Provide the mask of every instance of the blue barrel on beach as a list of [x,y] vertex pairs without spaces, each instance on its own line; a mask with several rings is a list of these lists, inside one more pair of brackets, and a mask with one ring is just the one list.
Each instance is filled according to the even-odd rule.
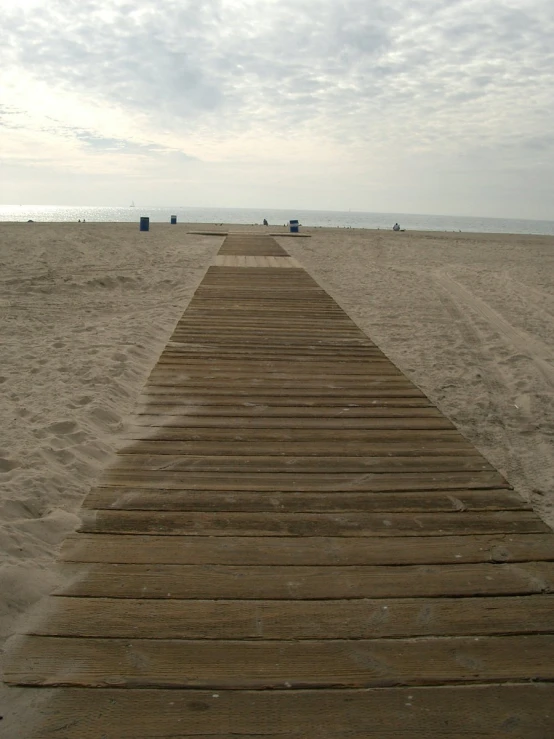
[[175,215],[171,215],[170,220],[171,218],[171,224],[174,225],[177,223],[177,216]]
[[141,217],[140,220],[140,231],[145,231],[145,232],[149,231],[149,217]]
[[297,220],[291,220],[289,221],[290,231],[292,233],[298,233],[299,231],[299,221]]

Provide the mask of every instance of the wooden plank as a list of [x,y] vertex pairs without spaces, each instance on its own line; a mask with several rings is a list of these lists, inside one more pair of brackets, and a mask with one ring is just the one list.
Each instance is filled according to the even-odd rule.
[[233,337],[226,341],[224,330],[221,336],[207,334],[201,330],[198,336],[190,337],[184,337],[177,342],[174,338],[164,351],[164,355],[180,354],[197,352],[202,353],[210,349],[220,352],[222,356],[239,350],[251,352],[274,353],[285,358],[289,357],[311,356],[316,360],[320,360],[326,357],[331,361],[351,358],[355,360],[377,360],[386,361],[386,357],[379,348],[366,338],[353,339],[328,337],[327,342],[324,336],[311,338],[307,340],[302,338],[295,339],[270,335],[265,337],[253,336],[249,337],[243,341],[238,337]]
[[119,687],[150,688],[271,689],[339,687],[352,688],[386,687],[392,685],[428,685],[529,680],[554,680],[554,635],[519,635],[515,636],[437,638],[410,640],[402,639],[314,641],[219,641],[87,639],[30,636],[14,640],[14,654],[5,671],[6,683],[20,685],[113,687],[115,680]]
[[189,344],[201,344],[228,347],[233,350],[239,347],[251,347],[255,350],[274,348],[288,352],[293,349],[313,354],[316,350],[319,356],[323,353],[332,354],[334,348],[347,355],[356,356],[381,357],[382,353],[367,339],[361,335],[351,336],[342,331],[332,331],[328,329],[320,332],[315,332],[311,329],[297,329],[281,330],[233,329],[225,327],[214,329],[206,327],[197,327],[196,329],[176,330],[171,336],[171,346],[167,349],[178,349]]
[[352,351],[339,353],[332,347],[320,347],[319,351],[310,348],[287,351],[285,346],[276,347],[255,345],[243,347],[236,344],[232,346],[222,346],[219,352],[216,344],[208,342],[191,350],[189,343],[181,342],[172,344],[159,358],[157,367],[164,369],[163,365],[204,369],[204,365],[208,371],[212,368],[225,371],[280,370],[302,373],[308,371],[315,373],[333,372],[337,375],[362,374],[400,374],[399,370],[384,357],[375,352],[365,353]]
[[216,301],[223,299],[236,301],[257,303],[261,301],[270,302],[276,307],[281,303],[287,306],[297,307],[307,302],[317,302],[319,307],[335,307],[335,302],[321,289],[307,285],[300,285],[296,286],[291,284],[290,289],[278,289],[271,287],[255,289],[248,289],[244,287],[230,287],[223,288],[207,285],[201,286],[197,289],[195,297],[199,300]]
[[357,347],[361,341],[363,345],[373,347],[374,345],[357,327],[340,326],[335,328],[328,326],[319,327],[314,325],[299,327],[291,323],[287,326],[285,321],[281,326],[273,324],[260,325],[236,324],[222,324],[218,321],[206,322],[202,323],[195,321],[189,324],[177,324],[172,335],[171,340],[178,343],[183,338],[185,342],[198,339],[202,341],[212,341],[236,336],[240,339],[249,338],[269,338],[278,340],[284,339],[289,343],[304,342],[309,345],[322,340],[336,340],[342,343],[351,343]]
[[[252,399],[263,403],[267,398],[273,404],[278,397],[280,405],[303,405],[307,403],[326,405],[373,404],[399,398],[406,400],[406,405],[410,405],[415,397],[422,401],[420,405],[431,406],[430,400],[415,386],[394,384],[377,386],[373,387],[369,385],[363,388],[338,388],[312,387],[282,388],[278,386],[258,385],[244,386],[241,382],[218,386],[207,383],[203,386],[180,384],[160,386],[150,384],[143,388],[141,395],[143,402],[154,403],[178,403],[193,400],[197,402],[206,398],[217,398],[219,402],[240,403],[244,398],[248,401]],[[224,400],[231,397],[232,401]]]
[[[260,294],[255,298],[243,302],[236,294],[220,290],[218,299],[214,301],[212,296],[198,293],[193,296],[190,304],[194,309],[213,310],[222,310],[228,306],[237,311],[242,309],[249,313],[254,312],[258,306],[271,311],[287,311],[300,312],[305,307],[307,313],[322,313],[326,312],[339,314],[344,312],[335,301],[314,299],[273,301],[271,293]],[[288,271],[285,278],[290,281],[291,288],[297,285],[301,288],[305,285],[310,288],[312,284],[304,283],[299,277],[299,273],[294,271]],[[275,278],[283,278],[285,274],[274,273]],[[251,273],[254,278],[256,273]]]
[[310,736],[325,739],[367,739],[375,737],[402,737],[408,739],[507,739],[548,739],[553,732],[552,707],[554,700],[554,685],[547,683],[464,686],[326,690],[237,691],[169,690],[68,689],[50,691],[50,700],[39,708],[43,723],[39,733],[26,734],[27,739],[43,739],[47,736],[59,736],[65,739],[137,739],[137,726],[147,739],[230,739],[305,739]]
[[533,596],[462,598],[415,598],[320,601],[220,600],[200,600],[196,601],[51,597],[43,604],[39,621],[31,625],[27,633],[36,635],[97,638],[102,637],[160,639],[296,639],[353,639],[398,638],[429,636],[507,635],[554,632],[554,595]]
[[[229,406],[237,408],[253,405],[274,408],[287,408],[289,413],[303,413],[305,408],[321,409],[324,414],[329,408],[333,413],[335,408],[344,409],[343,414],[353,413],[358,409],[372,408],[377,409],[389,407],[406,409],[417,408],[430,408],[434,410],[425,413],[430,416],[439,416],[440,414],[427,398],[418,392],[409,389],[387,390],[369,390],[364,393],[351,394],[341,391],[329,391],[328,395],[317,391],[311,392],[300,389],[299,394],[281,394],[278,389],[267,391],[261,390],[260,395],[254,387],[240,390],[217,388],[204,392],[202,388],[182,389],[169,387],[167,392],[150,393],[146,388],[140,398],[140,408],[147,406],[207,405],[224,407]],[[403,413],[396,412],[401,418]]]
[[142,471],[160,471],[166,474],[191,470],[195,472],[241,472],[252,471],[264,473],[316,473],[326,471],[340,473],[394,473],[486,471],[493,471],[492,466],[482,457],[475,452],[473,456],[426,456],[422,457],[402,456],[386,456],[318,457],[246,455],[234,456],[212,455],[177,455],[161,454],[157,455],[123,454],[119,455],[109,469],[117,473],[125,470]]
[[464,491],[453,490],[450,494],[439,491],[426,491],[415,493],[283,493],[250,493],[240,492],[152,490],[138,488],[130,489],[104,486],[94,488],[83,503],[83,508],[173,511],[244,511],[305,512],[393,511],[397,512],[404,511],[425,512],[442,511],[533,510],[517,493],[508,490]]
[[[285,361],[276,360],[279,366],[276,366],[271,358],[254,359],[250,357],[242,363],[235,360],[221,360],[217,355],[202,359],[182,357],[178,358],[161,358],[153,371],[152,377],[161,379],[184,374],[192,378],[202,378],[209,376],[223,380],[227,377],[231,379],[254,379],[264,377],[279,379],[293,379],[297,376],[300,382],[312,378],[316,381],[337,378],[341,373],[340,363],[333,369],[326,369],[309,362],[303,369],[300,365],[298,370]],[[360,371],[342,373],[345,379],[351,379],[353,384],[359,379],[385,376],[391,379],[401,377],[398,369],[388,363],[380,361],[366,363]]]
[[210,384],[211,386],[229,383],[243,383],[244,387],[263,384],[282,386],[286,383],[294,384],[298,387],[326,386],[335,388],[342,387],[349,388],[375,385],[377,383],[395,384],[401,386],[410,383],[401,375],[387,373],[383,375],[372,373],[369,369],[367,375],[359,375],[340,377],[338,373],[318,374],[315,370],[313,374],[301,376],[294,372],[276,372],[265,370],[249,369],[247,363],[241,371],[231,372],[220,367],[210,370],[199,369],[195,367],[188,367],[183,367],[171,365],[157,366],[150,373],[147,383],[151,385],[161,386],[173,384],[202,385]]
[[208,536],[289,536],[346,537],[435,536],[507,533],[545,533],[551,530],[533,511],[470,511],[430,513],[367,513],[363,512],[347,513],[335,513],[217,512],[151,511],[145,510],[121,510],[111,509],[85,514],[79,531],[104,533]]
[[[327,304],[316,306],[309,297],[306,302],[311,302],[311,310],[303,310],[304,304],[297,300],[288,304],[281,301],[273,303],[271,296],[279,287],[272,284],[267,286],[267,298],[263,297],[258,301],[237,302],[233,296],[228,296],[224,293],[220,293],[219,298],[200,300],[194,297],[190,304],[191,310],[184,313],[176,325],[177,329],[184,327],[196,330],[200,324],[210,325],[216,330],[231,324],[239,325],[243,319],[247,329],[255,326],[258,331],[266,324],[270,330],[274,325],[281,327],[286,324],[287,318],[291,318],[291,327],[302,326],[310,326],[317,330],[326,329],[344,329],[366,339],[375,346],[375,344],[350,317],[339,309],[335,310]],[[256,309],[260,303],[261,310]]]
[[176,350],[161,355],[156,366],[156,371],[165,372],[182,372],[195,371],[199,373],[217,372],[231,374],[257,374],[261,372],[286,373],[302,378],[306,376],[328,375],[349,377],[375,375],[388,375],[401,377],[400,371],[384,358],[376,355],[372,357],[357,356],[339,357],[333,353],[323,356],[312,355],[304,353],[286,353],[273,349],[267,349],[262,347],[252,348],[228,347],[228,351],[218,352],[211,344],[200,350],[191,353],[184,347],[183,353]]
[[224,315],[210,311],[204,306],[195,306],[190,314],[186,312],[174,327],[174,332],[186,334],[190,332],[197,333],[204,331],[223,335],[226,330],[239,334],[243,331],[258,334],[286,334],[288,328],[294,335],[299,333],[308,344],[316,338],[323,338],[327,335],[335,337],[355,340],[355,347],[358,339],[363,340],[365,346],[377,350],[381,349],[355,323],[344,314],[325,311],[307,313],[286,311],[280,312],[275,305],[274,311],[264,310],[227,310]]
[[531,563],[469,564],[371,566],[281,566],[141,564],[60,564],[64,584],[55,594],[79,597],[188,599],[301,600],[331,600],[404,597],[425,598],[528,595],[552,592],[554,588],[554,562]]
[[325,430],[404,431],[419,431],[454,430],[453,424],[433,408],[416,408],[402,409],[390,407],[367,409],[367,415],[353,417],[346,414],[336,414],[324,416],[289,416],[282,410],[273,409],[273,413],[261,416],[247,415],[234,416],[230,413],[228,408],[222,408],[219,416],[212,413],[213,407],[202,407],[192,410],[190,414],[182,413],[166,414],[160,413],[138,414],[131,417],[127,431],[133,433],[138,429],[141,434],[145,434],[144,428],[156,429],[156,434],[161,429],[211,429],[215,428],[248,430],[259,429],[296,431],[295,430],[311,431],[315,429]]
[[403,456],[475,456],[478,452],[461,437],[447,442],[432,441],[426,442],[407,442],[373,443],[306,441],[285,442],[261,441],[254,444],[249,441],[159,441],[150,439],[127,444],[118,451],[118,455],[121,459],[127,455],[213,455],[234,456],[295,456],[334,457],[371,456],[380,457]]
[[195,370],[201,372],[251,372],[268,371],[297,373],[300,377],[304,375],[321,374],[325,372],[348,376],[375,374],[380,375],[384,374],[399,375],[400,371],[393,365],[385,360],[378,360],[344,361],[338,360],[312,361],[308,358],[295,355],[283,358],[282,354],[273,358],[257,358],[250,353],[246,362],[244,356],[226,359],[224,354],[215,354],[211,357],[195,357],[189,354],[184,354],[180,357],[163,353],[160,358],[155,368],[159,371],[180,369],[179,371]]
[[[385,361],[384,357],[370,345],[360,340],[353,342],[345,338],[323,336],[306,341],[300,336],[288,337],[268,334],[262,336],[242,334],[234,336],[230,333],[218,334],[200,331],[198,333],[172,337],[172,345],[164,352],[165,356],[197,354],[205,354],[207,350],[215,351],[219,348],[228,349],[227,353],[221,352],[222,357],[239,353],[255,359],[257,355],[272,355],[277,359],[292,356],[310,358],[314,360],[352,359],[357,360],[378,360]],[[189,351],[189,344],[199,345],[204,341],[204,347]]]
[[[164,356],[179,356],[179,352],[188,356],[192,353],[188,346],[191,342],[197,345],[204,339],[207,348],[212,350],[228,348],[230,354],[242,354],[242,360],[245,354],[255,359],[257,355],[273,355],[276,359],[292,357],[299,359],[309,358],[313,361],[318,360],[351,360],[366,361],[370,359],[385,361],[384,357],[374,350],[370,344],[364,344],[361,340],[353,343],[346,339],[322,338],[314,339],[310,342],[299,339],[293,342],[284,338],[270,336],[262,337],[234,337],[228,335],[224,337],[214,336],[201,333],[195,337],[190,336],[184,337],[179,341],[173,340],[171,347],[164,352]],[[206,349],[199,349],[196,354],[204,354]],[[225,354],[222,350],[221,355]]]
[[[303,397],[290,398],[276,394],[272,396],[259,396],[251,394],[238,397],[231,395],[203,395],[199,393],[182,396],[142,396],[135,410],[136,413],[165,413],[173,415],[193,411],[195,415],[201,415],[203,409],[208,413],[214,414],[213,409],[222,409],[220,415],[224,415],[229,408],[233,408],[235,416],[267,413],[268,417],[272,412],[280,415],[320,417],[342,415],[363,417],[369,415],[374,417],[384,409],[394,408],[403,410],[412,409],[428,409],[434,412],[427,415],[439,416],[440,412],[435,409],[426,398],[412,397],[371,397],[367,398]],[[400,413],[397,415],[405,417],[409,414]]]
[[62,546],[61,559],[70,562],[99,562],[127,564],[165,564],[242,565],[325,566],[383,565],[412,565],[469,563],[512,563],[554,561],[554,536],[546,534],[477,535],[469,536],[361,538],[333,537],[173,537],[150,535],[125,536],[94,534],[75,534],[68,537]]
[[291,377],[286,379],[275,378],[270,376],[246,376],[242,374],[234,376],[220,374],[209,377],[199,375],[193,376],[185,371],[169,372],[151,373],[145,388],[147,392],[152,393],[169,392],[169,388],[200,388],[204,391],[211,389],[229,388],[238,389],[260,388],[264,390],[278,389],[280,392],[305,390],[321,392],[330,390],[351,393],[355,392],[364,395],[364,391],[369,389],[386,390],[394,390],[413,389],[414,385],[400,376],[378,377],[374,376],[339,381],[330,379],[318,380],[311,377],[303,379]]
[[131,441],[156,441],[181,442],[195,441],[242,442],[247,443],[258,442],[262,444],[273,443],[277,445],[284,443],[297,442],[301,445],[312,442],[321,444],[323,449],[327,449],[331,442],[341,445],[366,443],[368,447],[380,442],[384,444],[429,444],[433,443],[444,444],[456,444],[461,437],[458,431],[452,428],[442,429],[376,429],[354,428],[257,428],[223,427],[193,427],[188,428],[168,427],[147,428],[143,427],[127,429],[119,437]]
[[291,407],[338,406],[343,407],[393,405],[400,407],[432,407],[430,402],[419,390],[408,388],[354,390],[350,391],[315,389],[311,391],[300,387],[297,392],[280,393],[279,389],[269,390],[250,388],[239,389],[238,387],[202,389],[198,388],[189,389],[176,387],[166,389],[166,392],[152,392],[146,387],[141,394],[142,405],[210,404],[215,405],[237,405],[250,402],[282,407]]
[[[292,419],[310,419],[340,418],[342,424],[348,425],[348,419],[359,418],[391,418],[404,419],[417,418],[438,419],[443,427],[453,427],[441,414],[424,399],[410,398],[373,399],[365,404],[333,403],[333,399],[328,399],[325,404],[317,405],[317,399],[306,399],[305,404],[301,405],[298,399],[280,402],[280,398],[254,397],[248,398],[244,397],[232,404],[233,399],[229,399],[229,405],[220,399],[215,403],[212,398],[191,398],[190,403],[143,403],[135,407],[135,415],[152,415],[227,416],[235,418],[258,416],[263,415],[265,420],[278,417]],[[432,425],[428,428],[438,427]]]
[[378,356],[379,352],[373,349],[373,344],[360,333],[348,333],[343,330],[332,331],[328,329],[318,332],[312,329],[296,329],[292,328],[279,330],[272,328],[266,330],[242,328],[233,329],[226,327],[210,328],[202,326],[192,329],[182,330],[176,329],[171,336],[172,343],[176,345],[202,342],[234,347],[238,345],[253,345],[257,348],[273,345],[287,349],[295,344],[299,348],[305,347],[311,350],[315,347],[328,350],[331,346],[336,346],[344,351],[354,352],[360,348],[367,348],[372,350],[372,356]]
[[231,477],[228,472],[200,472],[174,473],[144,469],[140,473],[122,470],[106,472],[103,477],[103,484],[121,487],[135,487],[180,490],[223,490],[263,492],[308,492],[401,491],[506,488],[511,487],[497,472],[479,471],[456,472],[410,473],[348,473],[338,474],[331,472],[325,474],[307,473],[278,473],[234,472]]
[[274,304],[269,300],[249,301],[245,304],[240,301],[226,299],[223,297],[216,301],[192,299],[187,310],[187,316],[195,317],[214,318],[230,316],[235,318],[242,315],[247,319],[253,317],[281,319],[290,318],[294,320],[319,321],[343,321],[349,317],[338,307],[316,305],[312,302],[301,303],[297,301],[289,305],[282,303]]
[[[335,318],[316,317],[309,319],[301,319],[297,316],[269,317],[261,316],[255,317],[243,312],[239,315],[229,315],[225,318],[218,315],[211,317],[189,317],[186,321],[181,321],[175,326],[174,335],[180,335],[199,334],[209,336],[214,335],[223,335],[227,332],[238,335],[243,333],[261,335],[301,337],[306,344],[311,344],[314,339],[330,337],[364,339],[367,347],[380,352],[379,348],[354,324]],[[198,343],[203,343],[206,339],[201,337]]]

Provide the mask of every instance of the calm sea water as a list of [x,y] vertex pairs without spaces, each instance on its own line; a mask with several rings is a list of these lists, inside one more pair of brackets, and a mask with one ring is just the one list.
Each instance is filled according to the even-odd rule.
[[344,227],[376,229],[390,229],[395,222],[399,222],[402,228],[409,230],[436,231],[457,231],[483,233],[500,233],[554,235],[554,221],[423,215],[412,214],[298,210],[276,210],[213,208],[159,207],[142,206],[121,208],[113,207],[38,206],[0,206],[0,221],[76,222],[80,219],[92,222],[138,222],[141,216],[149,216],[152,222],[169,222],[171,215],[177,215],[178,222],[203,223],[261,224],[265,217],[272,225],[283,225],[291,219],[298,219],[304,227]]

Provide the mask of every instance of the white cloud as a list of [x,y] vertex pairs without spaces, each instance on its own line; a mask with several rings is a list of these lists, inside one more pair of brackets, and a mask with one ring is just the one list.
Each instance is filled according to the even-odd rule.
[[[399,197],[426,211],[460,211],[460,201],[498,214],[507,197],[507,215],[519,201],[522,214],[552,216],[543,193],[553,187],[554,141],[551,135],[554,11],[551,0],[223,0],[134,0],[34,0],[14,5],[1,0],[0,53],[3,106],[18,110],[17,123],[0,108],[0,150],[5,163],[52,166],[53,158],[59,170],[102,171],[133,178],[142,166],[168,177],[168,152],[183,154],[169,179],[181,178],[185,186],[193,160],[197,195],[207,196],[213,188],[214,168],[224,178],[230,166],[264,187],[269,203],[283,202],[287,184],[271,185],[270,172],[278,180],[285,165],[309,188],[311,171],[313,202],[306,191],[304,205],[316,208],[337,196],[336,207],[365,207],[359,192],[365,188],[382,198],[368,209],[386,209]],[[531,178],[539,190],[531,208],[521,202],[519,185]],[[505,172],[500,192],[486,192],[493,172]],[[391,162],[403,172],[402,183],[392,177]]]

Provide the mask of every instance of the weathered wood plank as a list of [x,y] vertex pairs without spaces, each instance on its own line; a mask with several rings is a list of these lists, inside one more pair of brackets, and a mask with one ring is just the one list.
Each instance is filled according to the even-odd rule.
[[155,455],[137,454],[120,454],[109,469],[118,473],[125,470],[140,471],[158,471],[166,473],[187,471],[202,472],[241,472],[252,471],[266,473],[294,472],[299,473],[333,472],[338,473],[416,473],[480,471],[493,471],[492,466],[482,457],[475,452],[472,456],[457,455],[453,456],[442,455],[412,456],[350,456],[324,456],[318,457],[247,455],[232,456],[218,455],[181,455],[159,454]]
[[277,444],[295,442],[301,444],[320,443],[323,449],[327,449],[333,441],[337,445],[356,445],[365,443],[370,447],[375,444],[440,444],[463,444],[465,440],[454,428],[440,429],[374,429],[352,428],[331,429],[325,428],[234,428],[194,427],[190,428],[160,427],[150,429],[142,427],[123,431],[121,438],[138,443],[143,443],[163,441],[169,442],[212,441],[228,443],[236,442],[250,443],[253,453],[258,443],[263,445],[270,443]]
[[27,734],[28,739],[43,739],[47,736],[59,736],[65,739],[137,739],[138,725],[142,736],[151,739],[230,739],[305,739],[310,736],[325,739],[360,739],[398,737],[405,739],[505,739],[509,735],[511,739],[548,739],[553,732],[552,708],[554,701],[554,685],[547,683],[497,685],[328,690],[231,691],[175,690],[61,689],[51,691],[51,699],[40,708],[44,729],[39,733]]
[[150,535],[123,536],[104,534],[75,534],[68,537],[62,546],[61,559],[70,562],[140,564],[272,565],[295,566],[412,565],[469,563],[510,563],[554,561],[554,536],[547,534],[480,535],[466,536],[365,538],[331,537],[174,537]]
[[235,417],[227,415],[222,417],[206,416],[150,414],[139,414],[132,417],[132,426],[127,429],[127,433],[146,433],[144,427],[150,428],[157,433],[174,429],[192,429],[253,430],[263,429],[295,432],[298,430],[311,433],[314,429],[324,432],[335,431],[398,431],[402,432],[425,431],[455,431],[454,426],[432,408],[420,409],[404,409],[406,415],[402,416],[399,408],[381,408],[372,410],[371,416],[351,418],[347,416],[315,418],[276,416],[265,417],[239,416]]
[[[222,312],[202,311],[190,308],[176,324],[175,330],[183,330],[203,328],[212,328],[221,330],[227,328],[238,330],[242,328],[260,330],[270,329],[283,330],[290,328],[295,330],[302,329],[314,330],[315,332],[343,330],[357,334],[362,331],[347,315],[338,313],[332,314],[327,313],[323,314],[284,316],[274,312],[269,314],[249,313],[243,310]],[[365,338],[371,339],[364,334]]]
[[267,417],[222,415],[218,416],[202,414],[198,415],[145,413],[130,416],[125,429],[127,436],[131,435],[135,438],[138,433],[141,439],[151,435],[174,431],[197,432],[201,433],[218,429],[223,431],[236,432],[261,430],[293,432],[299,431],[310,432],[316,429],[323,432],[342,431],[396,431],[400,432],[429,431],[455,431],[451,422],[438,415],[430,416],[424,411],[435,409],[414,409],[418,414],[410,413],[405,417],[399,417],[396,408],[379,409],[379,414],[364,417],[344,418],[334,416],[322,417],[291,417],[274,415]]
[[190,405],[223,405],[239,406],[243,404],[265,405],[281,408],[333,408],[337,407],[346,409],[361,407],[378,408],[382,406],[391,406],[399,408],[433,408],[431,401],[418,390],[407,388],[396,388],[389,390],[373,390],[369,389],[364,392],[333,390],[307,390],[300,387],[296,393],[283,394],[277,389],[266,391],[254,388],[234,389],[227,390],[215,388],[205,391],[200,388],[182,388],[176,387],[164,393],[150,393],[147,387],[140,396],[140,407],[159,406],[169,405],[173,406]]
[[120,564],[60,565],[60,573],[68,578],[56,594],[83,597],[187,599],[213,599],[330,600],[409,597],[453,597],[537,594],[554,591],[554,562],[533,563],[369,566],[288,566]]
[[182,490],[194,490],[274,492],[307,492],[400,491],[509,488],[509,484],[496,472],[483,471],[416,473],[405,473],[399,472],[391,474],[370,472],[364,473],[295,473],[233,472],[231,477],[228,472],[166,472],[162,470],[142,470],[138,472],[122,470],[105,472],[102,483],[110,486]]
[[395,417],[399,419],[418,418],[434,418],[443,420],[443,426],[452,428],[452,424],[447,423],[438,410],[423,398],[392,398],[368,399],[364,402],[346,402],[330,398],[321,403],[314,398],[303,401],[281,399],[277,396],[271,397],[243,397],[239,399],[220,397],[193,396],[188,399],[170,402],[142,402],[135,407],[135,415],[208,415],[231,416],[236,418],[253,416],[299,418],[340,418],[346,421],[350,418],[380,418]]
[[296,639],[350,639],[401,638],[422,636],[509,635],[532,633],[554,633],[554,595],[466,598],[415,598],[320,601],[218,600],[201,600],[197,601],[51,597],[43,604],[39,620],[28,628],[27,633],[36,635],[97,638],[102,637],[158,639]]
[[438,511],[485,511],[532,510],[531,506],[513,491],[503,490],[470,491],[454,490],[449,494],[441,491],[434,491],[391,493],[287,493],[275,492],[270,494],[241,492],[153,490],[137,488],[131,489],[105,486],[94,488],[83,501],[83,508],[173,511],[220,511],[321,512],[334,511],[344,513],[351,511],[369,511],[392,512],[411,511],[420,513]]
[[327,373],[337,377],[342,374],[346,377],[366,376],[370,374],[400,376],[400,370],[384,359],[332,361],[332,357],[314,361],[311,357],[299,357],[295,355],[285,357],[280,353],[257,352],[253,355],[250,351],[244,355],[236,351],[226,355],[207,352],[203,355],[199,354],[161,354],[155,371],[186,371],[232,373],[271,371],[301,376],[321,375]]
[[202,335],[197,342],[189,341],[172,342],[163,352],[163,357],[175,358],[186,357],[206,357],[211,353],[220,355],[221,359],[231,358],[235,355],[242,360],[246,354],[254,360],[259,356],[266,357],[273,357],[277,360],[285,361],[338,362],[370,362],[386,364],[387,360],[383,354],[369,343],[352,345],[348,342],[324,344],[315,339],[311,342],[273,341],[262,342],[256,339],[242,342],[235,338],[226,343],[218,340],[211,341],[209,337]]
[[249,337],[267,337],[284,338],[295,344],[297,339],[311,344],[317,339],[339,339],[341,344],[344,339],[352,340],[356,343],[358,339],[365,345],[375,347],[374,343],[354,324],[347,324],[337,325],[337,321],[331,322],[335,325],[321,325],[321,322],[316,322],[312,325],[289,322],[284,320],[280,323],[263,321],[258,324],[253,322],[247,323],[243,321],[236,322],[206,321],[192,321],[185,322],[179,322],[174,329],[171,340],[178,342],[179,337],[199,336],[203,342],[205,336],[217,336],[223,338],[228,336]]
[[303,377],[293,372],[278,372],[249,370],[246,364],[241,372],[230,372],[220,369],[202,370],[174,367],[161,367],[157,365],[152,371],[147,382],[148,386],[200,386],[204,385],[217,386],[230,383],[243,383],[243,387],[265,385],[270,386],[274,385],[283,388],[287,383],[296,387],[317,387],[326,386],[330,388],[344,387],[349,388],[371,386],[377,383],[394,384],[398,387],[411,384],[400,374],[387,374],[381,375],[371,374],[340,377],[338,373],[332,374],[320,374],[312,373]]
[[462,438],[443,443],[435,441],[425,442],[385,443],[325,442],[321,441],[301,442],[258,442],[254,444],[248,441],[163,441],[152,439],[125,444],[118,452],[119,457],[139,454],[149,456],[153,455],[234,456],[274,456],[293,457],[298,456],[331,457],[376,456],[374,457],[411,456],[425,457],[430,456],[476,456],[476,450]]
[[470,511],[431,513],[367,513],[363,512],[347,513],[278,513],[274,512],[250,513],[228,511],[224,512],[204,512],[121,510],[110,509],[84,513],[80,531],[105,533],[207,536],[308,536],[327,537],[348,536],[352,537],[433,536],[508,533],[545,533],[551,530],[533,511]]
[[252,395],[265,395],[270,396],[287,394],[288,398],[305,397],[325,398],[324,406],[328,397],[341,398],[343,405],[347,405],[350,398],[424,398],[429,402],[421,390],[408,383],[382,383],[372,386],[369,381],[365,386],[343,388],[317,385],[306,386],[306,385],[295,386],[291,383],[287,383],[288,387],[276,383],[231,381],[218,383],[206,381],[202,384],[196,383],[180,382],[173,377],[166,380],[149,381],[143,388],[142,395],[150,400],[155,397],[164,402],[169,402],[167,398],[172,396],[179,399],[209,395],[228,395],[237,398]]
[[520,635],[514,636],[440,638],[327,641],[218,641],[87,639],[27,636],[13,647],[15,654],[4,671],[7,683],[21,685],[113,687],[114,683],[121,687],[147,688],[280,689],[335,687],[359,688],[398,685],[430,685],[529,680],[554,680],[554,635]]

